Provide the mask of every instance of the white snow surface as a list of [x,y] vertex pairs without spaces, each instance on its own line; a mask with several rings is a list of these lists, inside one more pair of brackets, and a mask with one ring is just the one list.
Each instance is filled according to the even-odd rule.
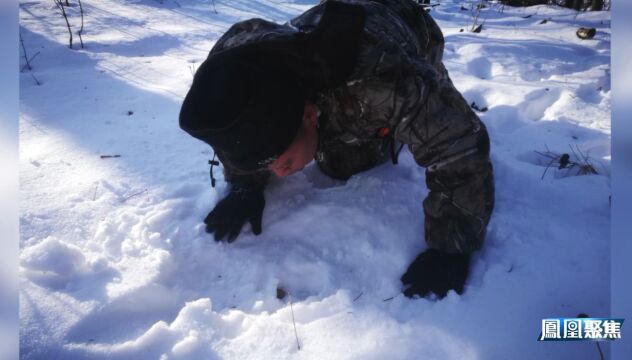
[[[399,278],[412,260],[424,249],[422,200],[427,193],[424,172],[404,150],[398,165],[386,164],[357,175],[345,183],[325,178],[313,163],[288,179],[274,180],[267,191],[262,235],[254,236],[247,225],[235,243],[217,243],[204,230],[202,220],[227,190],[220,171],[215,171],[218,187],[210,188],[207,160],[213,156],[210,147],[178,129],[178,113],[195,71],[217,39],[235,22],[256,17],[283,23],[314,5],[315,1],[247,0],[214,1],[206,0],[85,0],[84,48],[69,50],[66,24],[52,1],[20,1],[20,32],[31,61],[38,86],[28,70],[21,73],[20,159],[21,193],[21,240],[20,277],[21,359],[596,359],[599,355],[593,342],[538,343],[542,317],[609,316],[610,74],[610,12],[579,13],[550,6],[515,8],[492,5],[482,11],[483,32],[469,33],[472,17],[468,3],[443,1],[431,13],[446,34],[445,63],[454,82],[467,100],[489,110],[478,114],[490,130],[497,200],[484,248],[473,256],[471,274],[462,297],[453,292],[441,301],[403,297]],[[537,154],[548,150],[577,160],[584,154],[600,174],[575,177],[577,171],[560,170],[547,158]],[[580,40],[574,33],[579,26],[596,27],[597,33],[593,40]],[[75,33],[80,25],[78,5],[67,8]],[[276,298],[278,286],[290,293],[283,301]]]

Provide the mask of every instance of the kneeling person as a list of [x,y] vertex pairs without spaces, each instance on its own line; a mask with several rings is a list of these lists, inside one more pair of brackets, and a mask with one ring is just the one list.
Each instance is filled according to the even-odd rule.
[[391,157],[396,162],[395,143],[407,144],[417,163],[426,168],[426,184],[430,191],[423,203],[425,218],[425,238],[429,248],[416,258],[401,279],[407,296],[435,294],[442,298],[451,289],[461,294],[469,270],[470,254],[482,246],[494,203],[494,183],[486,128],[453,85],[442,62],[443,36],[433,19],[410,0],[386,1],[324,1],[283,26],[255,18],[235,24],[222,36],[198,70],[181,109],[180,126],[191,135],[211,145],[224,167],[225,178],[230,184],[230,191],[206,217],[207,231],[213,232],[216,240],[236,238],[245,222],[250,222],[254,233],[260,235],[266,182],[271,173],[283,177],[299,171],[314,158],[323,173],[336,179],[346,179]]

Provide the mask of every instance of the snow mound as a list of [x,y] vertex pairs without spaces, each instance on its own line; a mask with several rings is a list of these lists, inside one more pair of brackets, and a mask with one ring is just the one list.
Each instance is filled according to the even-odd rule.
[[48,237],[37,244],[27,248],[21,253],[20,260],[20,264],[25,276],[30,280],[42,286],[57,290],[62,289],[74,282],[87,279],[112,270],[108,262],[104,257],[97,256],[87,260],[82,249],[72,244],[58,240],[53,237]]
[[[160,321],[154,324],[142,334],[133,340],[112,344],[69,344],[65,347],[75,353],[115,356],[119,358],[132,358],[141,352],[152,359],[189,359],[193,358],[216,359],[224,358],[281,359],[296,358],[301,359],[324,358],[351,359],[406,359],[413,353],[420,357],[435,359],[476,359],[476,352],[472,345],[435,326],[410,322],[401,324],[374,307],[354,308],[350,297],[346,291],[341,291],[319,301],[310,301],[284,306],[273,312],[249,313],[237,310],[214,312],[210,298],[203,298],[187,303],[170,324]],[[279,343],[275,338],[285,338],[285,342]],[[348,349],[355,349],[351,355]]]

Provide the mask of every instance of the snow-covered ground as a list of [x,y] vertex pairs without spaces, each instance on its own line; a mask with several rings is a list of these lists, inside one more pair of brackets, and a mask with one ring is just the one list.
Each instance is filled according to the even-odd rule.
[[[123,0],[85,1],[84,49],[69,50],[65,22],[52,1],[20,1],[20,33],[34,70],[21,72],[20,160],[21,194],[20,318],[22,359],[597,359],[600,353],[593,342],[537,343],[542,317],[609,316],[610,12],[580,13],[547,6],[516,8],[493,6],[482,10],[483,32],[469,33],[473,15],[459,8],[467,2],[444,1],[431,12],[446,34],[445,63],[455,84],[467,100],[488,111],[478,113],[491,132],[497,203],[484,249],[474,256],[472,272],[462,297],[451,292],[444,300],[409,299],[401,295],[400,275],[425,246],[423,235],[424,172],[405,151],[398,166],[387,164],[361,174],[344,183],[326,179],[312,163],[304,171],[272,184],[267,192],[262,235],[254,236],[247,227],[235,244],[216,243],[204,230],[202,220],[226,190],[219,171],[217,189],[210,188],[207,163],[212,149],[178,129],[178,111],[195,71],[219,36],[235,22],[256,16],[282,23],[312,6],[317,1],[229,0]],[[568,153],[573,162],[586,155],[599,175],[578,176],[537,152]],[[574,33],[579,26],[598,28],[593,40],[579,40]],[[75,31],[80,25],[78,5],[67,8]],[[276,299],[278,286],[290,293],[284,300]]]

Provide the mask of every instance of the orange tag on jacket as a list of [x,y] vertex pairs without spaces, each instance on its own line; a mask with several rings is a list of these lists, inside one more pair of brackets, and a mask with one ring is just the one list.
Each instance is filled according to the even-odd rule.
[[379,128],[377,132],[377,136],[381,138],[387,137],[390,133],[390,128],[386,127],[381,127],[383,128]]

